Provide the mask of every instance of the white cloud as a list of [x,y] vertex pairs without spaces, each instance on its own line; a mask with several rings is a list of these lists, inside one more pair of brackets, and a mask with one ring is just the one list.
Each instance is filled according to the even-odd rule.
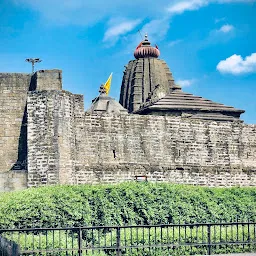
[[208,3],[208,1],[204,0],[191,0],[189,1],[181,1],[176,3],[168,8],[168,12],[171,14],[180,14],[186,11],[198,10],[199,9],[202,7],[207,5]]
[[[256,2],[256,0],[174,0],[161,0],[153,1],[145,0],[135,1],[113,0],[110,1],[100,0],[89,1],[85,0],[11,0],[9,1],[24,8],[28,7],[39,13],[44,20],[44,24],[47,20],[52,25],[61,25],[74,24],[78,25],[89,26],[108,18],[113,17],[120,16],[120,12],[123,17],[128,17],[133,20],[138,19],[144,19],[150,16],[152,20],[162,19],[159,18],[165,16],[166,6],[168,15],[180,14],[186,11],[196,10],[211,3],[217,3],[221,4],[228,3],[245,3]],[[173,4],[168,7],[171,1]]]
[[221,17],[223,18],[217,18],[215,19],[215,23],[218,23],[226,20],[226,17]]
[[175,40],[168,43],[168,46],[172,47],[182,42],[184,40],[179,39],[177,40]]
[[256,0],[215,0],[217,1],[211,0],[212,2],[225,3],[252,3],[256,2]]
[[188,87],[192,85],[193,83],[194,85],[195,79],[191,79],[189,80],[178,80],[177,79],[176,84],[181,86],[182,87]]
[[218,32],[227,33],[228,33],[234,30],[234,26],[233,25],[225,24],[227,25],[223,25],[218,31]]
[[150,40],[154,41],[155,43],[163,39],[166,35],[170,27],[170,22],[168,18],[169,17],[167,17],[160,19],[156,19],[152,20],[144,25],[141,30],[143,34],[148,33],[150,36]]
[[222,43],[226,43],[236,36],[235,29],[235,28],[233,25],[227,24],[222,26],[218,29],[215,29],[210,31],[208,37],[201,41],[200,47],[204,47],[209,45]]
[[187,0],[183,1],[177,1],[173,4],[167,8],[167,10],[171,15],[175,15],[184,13],[186,11],[190,11],[197,10],[210,4],[213,3],[223,4],[228,3],[252,3],[256,2],[256,0]]
[[[42,19],[43,24],[52,25],[77,25],[87,27],[92,26],[100,22],[119,17],[121,12],[122,17],[126,17],[127,21],[123,20],[118,24],[109,24],[103,40],[109,44],[114,45],[120,37],[120,35],[124,35],[130,32],[139,24],[138,20],[147,20],[150,16],[150,20],[141,29],[143,33],[148,32],[152,41],[157,43],[164,39],[169,29],[172,15],[177,15],[189,10],[191,11],[199,9],[211,3],[217,3],[221,4],[226,3],[240,2],[241,3],[256,2],[256,0],[170,0],[161,0],[153,1],[145,0],[135,1],[113,0],[109,1],[101,0],[88,1],[84,0],[9,0],[12,2],[23,8],[29,8],[39,14],[39,18]],[[135,37],[135,35],[129,35],[129,38]],[[171,1],[172,5],[168,7]],[[143,6],[145,6],[141,12]]]
[[[159,45],[159,42],[163,40],[165,37],[169,29],[170,23],[169,19],[166,16],[165,18],[152,20],[144,25],[140,30],[141,33],[143,37],[147,32],[148,34],[148,38],[151,43],[151,45],[157,44],[160,49],[160,53],[161,51],[161,45]],[[126,39],[125,42],[126,48],[124,52],[126,53],[124,54],[131,54],[135,49],[138,45],[139,43],[142,39],[138,32],[136,30],[136,33],[130,34],[129,33],[129,37],[122,39]]]
[[141,21],[137,19],[137,20],[124,21],[120,23],[109,27],[105,33],[103,41],[105,42],[108,41],[112,40],[114,41],[118,40],[119,36],[124,35],[129,32],[133,30],[137,25],[141,23]]
[[252,73],[256,72],[256,53],[252,53],[249,57],[248,55],[244,60],[240,55],[235,54],[225,60],[220,61],[217,66],[217,70],[222,73],[229,73],[235,75],[239,75],[248,73]]
[[[39,13],[44,22],[49,21],[51,25],[67,25],[71,24],[87,26],[93,25],[100,21],[119,16],[128,17],[133,20],[138,19],[143,19],[150,16],[153,19],[163,15],[164,8],[169,2],[169,0],[148,1],[148,0],[133,1],[113,0],[109,1],[101,0],[95,0],[91,1],[83,0],[9,0],[19,6],[29,8]],[[144,5],[147,8],[143,8],[143,13],[141,9]]]

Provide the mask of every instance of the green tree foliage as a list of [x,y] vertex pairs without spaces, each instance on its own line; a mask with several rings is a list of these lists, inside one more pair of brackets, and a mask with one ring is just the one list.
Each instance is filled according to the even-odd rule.
[[194,186],[168,184],[164,183],[136,183],[132,182],[115,185],[92,185],[64,186],[51,186],[29,189],[17,192],[0,193],[0,228],[9,228],[75,226],[92,226],[115,225],[140,224],[192,223],[218,222],[223,221],[227,222],[234,221],[237,217],[241,220],[249,219],[256,220],[256,188],[242,188],[238,187],[230,188],[210,188]]

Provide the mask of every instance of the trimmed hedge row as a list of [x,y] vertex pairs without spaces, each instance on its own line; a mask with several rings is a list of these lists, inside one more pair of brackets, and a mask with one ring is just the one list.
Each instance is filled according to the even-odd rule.
[[51,186],[29,189],[17,192],[0,193],[0,228],[9,228],[73,226],[91,226],[114,225],[139,224],[190,223],[218,222],[222,221],[229,222],[236,220],[237,217],[241,220],[247,219],[256,220],[256,188],[209,188],[196,186],[178,185],[162,183],[138,183],[132,182],[115,185],[92,185],[62,186]]

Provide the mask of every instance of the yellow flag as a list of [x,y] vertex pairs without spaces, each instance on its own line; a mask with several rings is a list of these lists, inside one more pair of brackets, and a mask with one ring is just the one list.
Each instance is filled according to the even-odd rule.
[[112,78],[112,74],[114,73],[111,73],[108,79],[104,85],[104,87],[106,90],[106,94],[108,95],[110,89]]

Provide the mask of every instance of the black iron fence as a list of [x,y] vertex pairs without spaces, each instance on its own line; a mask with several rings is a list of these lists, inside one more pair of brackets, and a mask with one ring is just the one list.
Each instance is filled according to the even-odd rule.
[[50,228],[0,230],[0,235],[18,244],[21,255],[92,255],[99,256],[116,255],[141,256],[184,255],[207,255],[223,253],[240,252],[256,252],[256,222],[235,222],[233,223],[186,224],[151,225],[129,226],[110,226],[88,227]]

